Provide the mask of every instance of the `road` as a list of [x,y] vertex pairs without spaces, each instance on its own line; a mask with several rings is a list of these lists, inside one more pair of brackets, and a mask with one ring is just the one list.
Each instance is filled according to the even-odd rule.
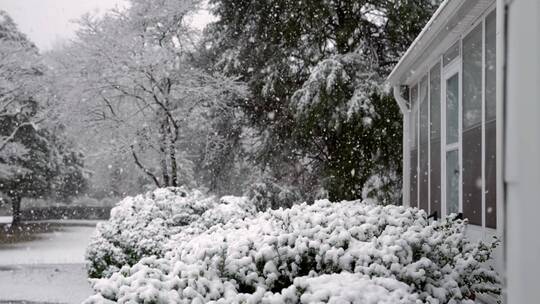
[[92,293],[84,268],[84,255],[85,249],[94,230],[96,222],[82,221],[72,221],[68,222],[52,221],[26,226],[22,234],[14,237],[8,236],[4,229],[0,230],[0,303],[80,303]]

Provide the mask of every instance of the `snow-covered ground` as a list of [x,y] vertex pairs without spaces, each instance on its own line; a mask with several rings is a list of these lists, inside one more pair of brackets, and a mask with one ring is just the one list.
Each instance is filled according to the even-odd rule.
[[91,287],[88,283],[84,266],[83,264],[39,264],[33,265],[27,264],[25,265],[20,265],[0,266],[0,303],[8,302],[12,302],[61,303],[80,303],[92,293]]
[[10,216],[0,216],[0,224],[8,224],[12,222],[12,217]]
[[96,224],[86,221],[79,223],[72,221],[63,225],[59,228],[45,233],[38,233],[36,240],[7,244],[0,244],[0,301],[26,301],[60,303],[79,303],[93,293],[87,280],[84,264],[84,252],[95,227],[89,224]]

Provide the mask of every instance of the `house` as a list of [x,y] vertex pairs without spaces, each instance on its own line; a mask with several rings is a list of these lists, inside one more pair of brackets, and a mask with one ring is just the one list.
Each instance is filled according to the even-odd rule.
[[[387,78],[403,115],[403,204],[424,209],[435,218],[455,212],[469,220],[468,234],[475,239],[489,241],[495,236],[503,241],[496,254],[494,265],[504,279],[503,301],[507,303],[540,303],[540,189],[540,0],[445,0]],[[491,302],[490,298],[484,298],[481,302]]]

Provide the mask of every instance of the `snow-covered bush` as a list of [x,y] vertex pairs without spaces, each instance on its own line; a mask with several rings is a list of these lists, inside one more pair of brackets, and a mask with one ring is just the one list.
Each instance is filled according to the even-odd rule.
[[477,293],[500,293],[497,276],[493,271],[483,268],[482,263],[490,258],[492,245],[472,243],[465,237],[466,222],[449,218],[438,221],[429,221],[424,211],[400,206],[384,206],[362,203],[358,201],[334,203],[322,199],[311,205],[296,205],[289,209],[270,210],[245,219],[234,218],[226,223],[213,226],[197,234],[183,230],[173,237],[168,246],[170,250],[163,258],[153,257],[144,258],[133,266],[126,266],[108,278],[92,280],[96,295],[88,299],[86,303],[106,303],[110,301],[144,303],[384,303],[471,303]]
[[206,195],[197,190],[190,191],[179,188],[163,188],[145,194],[123,199],[116,207],[112,209],[109,221],[98,224],[95,235],[93,236],[86,252],[87,268],[90,277],[106,277],[117,271],[124,265],[133,265],[144,257],[151,256],[163,257],[168,250],[167,245],[171,237],[182,230],[196,234],[209,227],[218,223],[224,223],[234,217],[244,218],[250,209],[245,198],[241,197],[224,197],[219,200],[215,197]]

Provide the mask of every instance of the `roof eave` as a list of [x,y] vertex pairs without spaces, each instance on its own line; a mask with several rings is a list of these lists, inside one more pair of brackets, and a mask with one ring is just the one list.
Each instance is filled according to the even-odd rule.
[[424,27],[420,34],[416,38],[401,58],[385,81],[391,86],[402,85],[402,79],[404,75],[409,69],[411,64],[413,64],[416,58],[414,52],[418,49],[426,45],[441,31],[445,25],[445,21],[452,16],[453,12],[462,5],[465,0],[445,0],[439,7]]

